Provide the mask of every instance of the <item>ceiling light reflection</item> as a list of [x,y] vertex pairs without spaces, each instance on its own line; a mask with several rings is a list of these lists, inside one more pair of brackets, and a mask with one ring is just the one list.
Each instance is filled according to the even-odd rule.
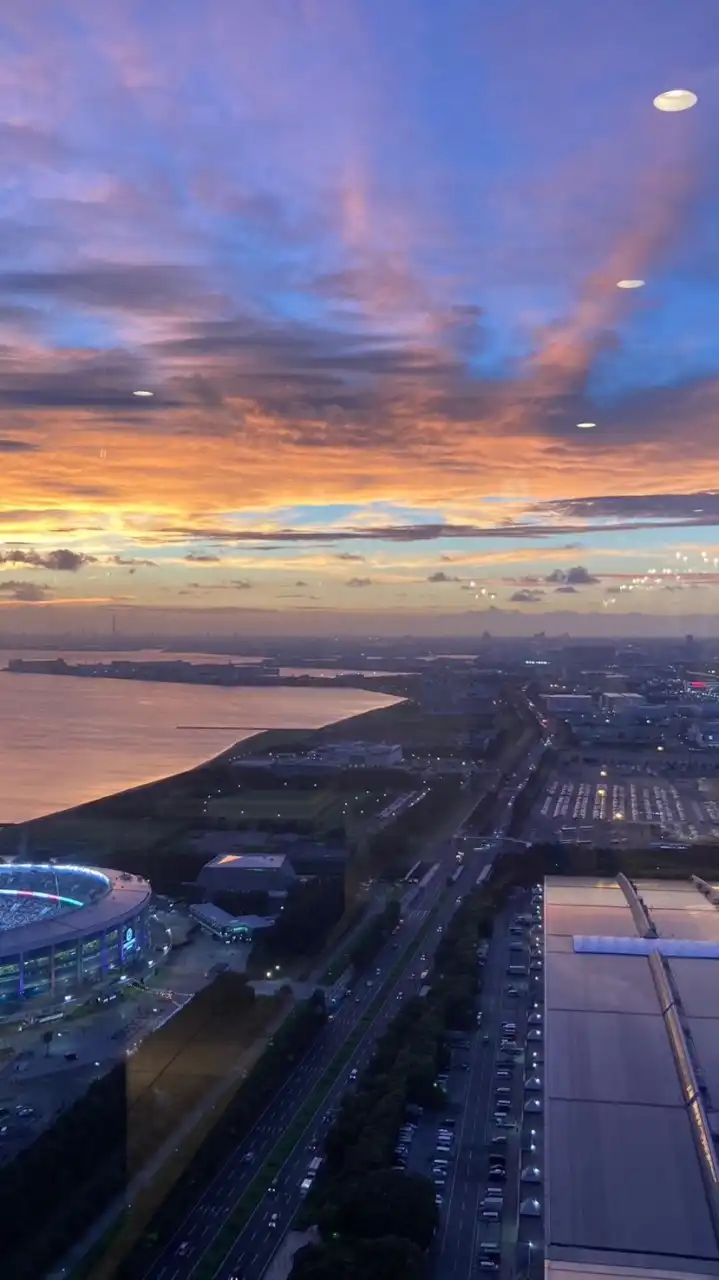
[[690,90],[682,89],[672,89],[658,94],[653,100],[653,104],[656,109],[663,112],[680,112],[692,108],[698,101],[697,95]]

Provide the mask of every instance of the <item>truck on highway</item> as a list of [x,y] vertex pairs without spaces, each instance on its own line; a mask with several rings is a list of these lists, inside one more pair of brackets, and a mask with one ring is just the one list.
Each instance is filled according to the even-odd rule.
[[322,1157],[317,1157],[313,1158],[310,1162],[305,1176],[300,1184],[300,1192],[303,1197],[308,1193],[312,1186],[322,1163]]

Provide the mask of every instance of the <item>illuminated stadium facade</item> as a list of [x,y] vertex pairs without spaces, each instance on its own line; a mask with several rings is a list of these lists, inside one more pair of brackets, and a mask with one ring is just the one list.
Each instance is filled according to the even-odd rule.
[[55,864],[0,863],[0,1006],[37,997],[63,997],[135,968],[150,949],[149,925],[151,888],[147,880],[125,873],[103,869]]

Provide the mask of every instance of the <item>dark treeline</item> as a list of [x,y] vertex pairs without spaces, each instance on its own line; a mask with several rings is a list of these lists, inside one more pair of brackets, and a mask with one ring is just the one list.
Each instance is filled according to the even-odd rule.
[[369,839],[367,851],[372,868],[378,873],[393,876],[408,869],[416,859],[419,849],[424,845],[439,821],[444,820],[463,794],[461,780],[457,775],[438,779],[429,784],[428,794],[384,828]]
[[310,957],[318,955],[322,950],[330,932],[344,914],[345,906],[344,880],[340,877],[333,877],[299,884],[290,891],[281,912],[271,926],[262,932],[253,949],[253,960],[262,965],[265,960],[284,960],[296,957]]
[[352,947],[349,958],[355,971],[360,972],[365,969],[385,943],[399,923],[400,917],[400,906],[398,901],[392,900],[385,907],[383,911],[373,917],[362,931]]

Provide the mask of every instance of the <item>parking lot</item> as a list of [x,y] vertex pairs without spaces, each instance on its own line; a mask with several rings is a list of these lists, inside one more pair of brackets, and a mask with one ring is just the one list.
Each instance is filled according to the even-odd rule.
[[485,984],[476,1023],[470,1032],[454,1033],[448,1037],[448,1065],[438,1078],[448,1094],[448,1105],[437,1113],[410,1115],[399,1136],[396,1154],[397,1166],[433,1179],[442,1224],[435,1251],[435,1272],[440,1280],[448,1280],[492,1273],[502,1280],[517,1277],[538,1279],[542,1270],[543,1150],[542,1077],[544,1058],[543,1025],[542,895],[539,890],[531,894],[517,893],[498,921],[492,941],[477,956]]
[[658,777],[625,777],[610,768],[598,767],[582,778],[562,777],[550,780],[532,815],[533,829],[538,838],[561,838],[563,833],[583,831],[593,839],[621,839],[621,824],[646,824],[656,829],[657,837],[684,843],[704,838],[719,839],[719,801],[701,789],[697,782],[671,780]]
[[[143,990],[130,986],[109,1003],[68,1008],[64,1017],[19,1028],[16,1024],[6,1023],[0,1033],[0,1166],[15,1157],[21,1148],[30,1144],[58,1113],[82,1095],[90,1084],[136,1048],[138,1044],[211,980],[212,969],[219,961],[238,972],[245,971],[247,948],[226,946],[220,941],[199,933],[190,943],[171,952],[157,973],[148,976]],[[42,1037],[50,1030],[53,1037],[48,1045]]]

